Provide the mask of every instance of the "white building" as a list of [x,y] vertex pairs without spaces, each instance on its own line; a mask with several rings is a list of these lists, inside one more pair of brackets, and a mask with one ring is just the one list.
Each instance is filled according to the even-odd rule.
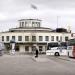
[[38,50],[44,52],[46,51],[47,47],[47,43],[50,42],[58,42],[59,40],[64,42],[71,38],[71,33],[69,32],[57,32],[49,28],[41,27],[41,20],[35,19],[23,19],[19,20],[19,27],[18,28],[14,28],[8,29],[10,30],[6,32],[2,32],[0,33],[1,37],[1,42],[4,42],[7,50],[11,49],[9,48],[10,46],[10,42],[12,39],[15,40],[15,46],[16,44],[15,49],[15,50],[21,52],[29,52],[27,53],[35,51],[34,50],[34,46],[37,45]]

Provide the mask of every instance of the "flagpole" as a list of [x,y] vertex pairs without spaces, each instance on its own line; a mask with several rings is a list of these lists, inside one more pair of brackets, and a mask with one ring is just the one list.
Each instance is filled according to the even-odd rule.
[[34,17],[38,16],[37,15],[37,9],[38,9],[36,5],[32,4],[31,3],[31,7],[34,11]]
[[57,16],[57,29],[58,27],[59,16]]
[[[35,10],[34,15],[36,18],[37,14],[36,16],[37,12],[37,6],[33,4],[31,4],[31,8],[34,10]],[[38,39],[34,38],[36,39],[34,45],[33,43],[33,47],[35,44],[36,49],[38,47],[37,44],[37,40]],[[35,31],[34,29],[35,33],[34,31],[35,34],[35,38],[36,37],[36,24],[35,27]]]

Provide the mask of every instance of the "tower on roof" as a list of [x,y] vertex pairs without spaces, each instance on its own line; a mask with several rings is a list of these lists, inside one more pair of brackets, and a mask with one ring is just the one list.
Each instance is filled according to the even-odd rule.
[[37,19],[22,19],[20,20],[19,21],[19,27],[40,27],[41,25],[41,20]]
[[67,25],[67,31],[70,32],[71,32],[71,25]]

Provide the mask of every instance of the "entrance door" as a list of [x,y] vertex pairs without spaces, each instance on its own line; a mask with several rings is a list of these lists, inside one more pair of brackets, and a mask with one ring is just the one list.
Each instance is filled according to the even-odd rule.
[[27,52],[28,54],[29,50],[29,46],[25,46],[25,52]]
[[19,45],[16,45],[15,47],[15,51],[19,51]]
[[39,51],[41,54],[43,46],[39,46]]
[[35,53],[36,47],[34,46],[32,46],[32,53]]

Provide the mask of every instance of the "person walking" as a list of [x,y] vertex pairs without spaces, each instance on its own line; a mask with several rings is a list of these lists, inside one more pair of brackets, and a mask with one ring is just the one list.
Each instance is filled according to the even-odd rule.
[[38,56],[38,49],[36,49],[36,54],[35,58],[39,57]]

